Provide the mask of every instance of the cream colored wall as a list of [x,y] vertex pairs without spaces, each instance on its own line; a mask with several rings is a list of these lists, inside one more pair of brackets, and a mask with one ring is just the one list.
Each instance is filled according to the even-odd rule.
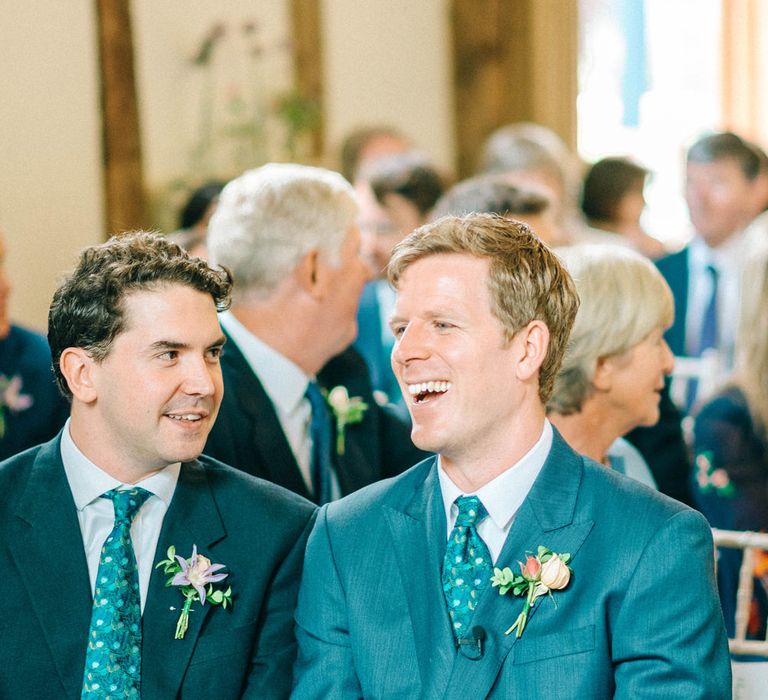
[[[8,271],[16,286],[10,303],[13,318],[43,330],[49,303],[58,277],[72,265],[80,247],[102,240],[103,219],[95,3],[88,0],[46,1],[4,2],[0,32],[4,58],[0,65],[0,163],[0,222],[8,238]],[[334,151],[345,132],[362,123],[388,123],[400,128],[443,167],[452,166],[450,77],[447,0],[421,0],[418,4],[401,0],[322,0],[326,85],[326,143]],[[284,39],[288,4],[285,0],[228,0],[225,4],[201,0],[132,0],[132,9],[146,182],[155,190],[188,166],[190,145],[199,131],[201,75],[190,69],[189,60],[207,29],[218,19],[236,28],[249,16],[259,22],[264,34]],[[229,84],[244,80],[242,38],[228,47],[236,67],[217,76],[225,95]],[[285,81],[290,72],[282,51],[274,50],[264,67],[271,80]]]
[[102,226],[102,185],[100,177],[100,140],[94,27],[91,2],[80,0],[61,2],[32,1],[4,3],[0,25],[0,44],[3,54],[0,71],[0,225],[5,231],[8,251],[7,266],[14,288],[10,304],[12,317],[39,330],[45,328],[48,305],[59,274],[73,263],[78,249],[100,239]]
[[323,23],[326,87],[327,133],[329,146],[336,149],[347,131],[362,125],[387,124],[397,127],[412,139],[414,143],[443,168],[453,169],[454,159],[450,50],[448,38],[450,34],[449,0],[387,0],[327,0],[323,5]]

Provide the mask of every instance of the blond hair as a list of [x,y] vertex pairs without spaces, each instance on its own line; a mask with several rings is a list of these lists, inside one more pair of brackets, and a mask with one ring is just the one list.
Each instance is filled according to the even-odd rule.
[[655,328],[666,328],[671,325],[674,315],[674,300],[668,285],[652,262],[640,254],[617,245],[584,244],[560,249],[556,252],[574,279],[581,303],[561,368],[555,382],[554,390],[547,409],[566,415],[579,411],[585,401],[591,394],[594,375],[599,359],[622,354],[644,339]]
[[746,397],[750,412],[757,429],[762,432],[768,429],[768,393],[765,388],[768,384],[768,315],[765,310],[768,299],[768,240],[759,240],[755,237],[753,246],[743,268],[742,285],[741,312],[736,347],[734,382]]
[[500,322],[508,341],[533,320],[540,320],[547,326],[550,336],[546,357],[540,369],[539,394],[544,404],[549,398],[579,303],[573,281],[556,257],[525,223],[490,214],[472,214],[462,217],[446,216],[415,230],[395,247],[387,269],[390,283],[396,288],[403,273],[413,262],[432,255],[450,253],[462,253],[489,260],[489,275],[488,286],[492,302],[491,312]]

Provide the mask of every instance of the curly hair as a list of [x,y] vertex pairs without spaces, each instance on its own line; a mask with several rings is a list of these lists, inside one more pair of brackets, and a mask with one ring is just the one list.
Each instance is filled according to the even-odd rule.
[[83,250],[74,272],[66,278],[54,294],[48,317],[48,336],[56,381],[63,395],[71,400],[72,394],[58,364],[62,353],[68,347],[82,347],[97,361],[105,360],[114,340],[125,328],[124,299],[133,292],[159,289],[164,285],[180,284],[210,295],[219,311],[229,308],[232,279],[226,267],[214,271],[204,260],[190,256],[179,246],[157,233],[139,231],[115,236],[103,244],[91,246]]

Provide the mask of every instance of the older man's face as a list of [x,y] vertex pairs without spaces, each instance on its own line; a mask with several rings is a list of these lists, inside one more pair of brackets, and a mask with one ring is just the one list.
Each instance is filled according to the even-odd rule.
[[333,265],[321,259],[319,263],[321,267],[319,271],[323,276],[322,292],[323,296],[321,312],[327,315],[325,339],[328,343],[328,358],[340,352],[353,342],[357,334],[357,313],[363,286],[371,275],[371,270],[361,256],[360,245],[360,232],[357,225],[352,225],[348,230],[339,252],[337,263]]

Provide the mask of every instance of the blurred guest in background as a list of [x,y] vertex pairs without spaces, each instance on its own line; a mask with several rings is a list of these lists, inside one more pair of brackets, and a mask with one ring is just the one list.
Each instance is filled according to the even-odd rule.
[[[768,312],[768,240],[751,250],[744,269],[742,300],[735,369],[730,381],[700,409],[694,423],[694,502],[714,527],[731,530],[768,531]],[[733,634],[736,592],[741,554],[738,550],[721,549],[718,570],[719,585],[727,627]],[[763,556],[758,562],[758,572],[761,585],[756,588],[760,605],[751,618],[750,633],[765,635],[766,593],[768,586],[768,563]]]
[[5,267],[5,245],[3,232],[0,230],[0,460],[4,459],[53,437],[63,425],[69,413],[69,406],[56,387],[52,368],[50,351],[46,338],[41,334],[12,323],[8,315],[8,298],[12,288]]
[[366,162],[384,156],[409,151],[412,147],[410,142],[405,135],[395,128],[387,125],[377,125],[373,126],[361,126],[349,132],[342,142],[340,152],[340,172],[350,182],[354,182],[357,177],[360,166]]
[[235,280],[231,310],[220,317],[228,342],[221,362],[226,390],[219,416],[204,451],[246,472],[271,480],[321,504],[403,470],[423,455],[411,443],[408,427],[389,410],[375,403],[365,362],[350,345],[357,333],[356,316],[360,294],[370,271],[361,257],[357,207],[351,185],[338,174],[321,168],[287,164],[269,164],[243,174],[225,187],[209,228],[209,248],[213,262],[229,267]]
[[481,156],[479,174],[503,174],[510,182],[523,188],[537,190],[550,200],[552,214],[564,238],[553,242],[557,245],[569,243],[576,236],[583,226],[578,209],[577,199],[581,181],[581,164],[578,158],[554,131],[540,124],[525,122],[507,124],[493,132],[485,142]]
[[527,223],[541,240],[550,245],[563,238],[557,223],[553,218],[549,199],[540,192],[510,183],[504,176],[482,176],[473,177],[455,184],[438,201],[433,211],[433,220],[448,215],[462,216],[472,213],[491,213]]
[[581,208],[589,225],[594,228],[618,235],[632,248],[652,259],[659,258],[667,252],[661,241],[647,234],[643,229],[640,219],[646,204],[644,195],[644,191],[648,170],[630,159],[622,157],[606,157],[594,163],[588,170],[584,179],[581,197]]
[[685,196],[695,236],[689,245],[681,251],[660,259],[657,265],[671,287],[675,299],[676,319],[667,334],[667,340],[675,355],[697,356],[712,347],[720,353],[726,368],[732,365],[734,342],[739,314],[739,287],[741,264],[744,258],[743,231],[757,214],[756,200],[762,191],[760,156],[754,147],[734,133],[724,132],[703,136],[689,148],[687,156]]
[[360,178],[367,180],[377,200],[401,233],[400,238],[392,245],[388,247],[383,267],[388,260],[394,245],[403,237],[429,220],[433,207],[445,190],[445,178],[425,156],[415,151],[382,157],[371,161],[361,169]]
[[207,258],[206,244],[206,236],[209,222],[218,201],[218,197],[225,183],[220,181],[211,181],[193,191],[179,214],[179,230],[169,234],[169,238],[194,256]]
[[638,425],[653,425],[659,419],[659,401],[665,378],[672,371],[673,357],[663,337],[664,331],[671,325],[674,311],[672,296],[667,284],[653,264],[640,254],[620,247],[584,244],[562,249],[558,253],[576,283],[580,304],[566,353],[548,404],[548,417],[565,439],[576,451],[654,488],[656,483],[644,459],[622,436]]
[[[734,344],[739,314],[741,268],[746,252],[745,228],[756,215],[757,201],[764,194],[760,155],[753,145],[731,132],[704,135],[690,147],[687,154],[685,195],[695,236],[685,249],[657,260],[657,265],[672,290],[675,302],[675,319],[664,337],[674,355],[695,357],[710,356],[718,368],[708,372],[724,376],[733,363]],[[665,485],[657,478],[661,490],[687,503],[691,503],[690,482],[682,479],[684,472],[680,465],[689,460],[680,425],[682,414],[707,397],[697,396],[698,382],[690,382],[684,405],[676,406],[670,398],[668,386],[662,397],[660,420],[654,427],[636,429],[628,437],[654,469],[663,468],[664,473],[674,479]]]
[[391,368],[390,356],[394,341],[389,325],[389,317],[394,306],[394,291],[382,276],[394,246],[406,235],[427,221],[434,205],[444,191],[444,179],[435,167],[421,154],[410,151],[398,154],[383,156],[369,161],[360,168],[355,184],[360,211],[361,251],[376,273],[376,278],[364,286],[358,313],[358,335],[355,346],[364,358],[370,370],[372,382],[379,401],[392,403],[404,419],[408,421],[408,413],[400,390]]

